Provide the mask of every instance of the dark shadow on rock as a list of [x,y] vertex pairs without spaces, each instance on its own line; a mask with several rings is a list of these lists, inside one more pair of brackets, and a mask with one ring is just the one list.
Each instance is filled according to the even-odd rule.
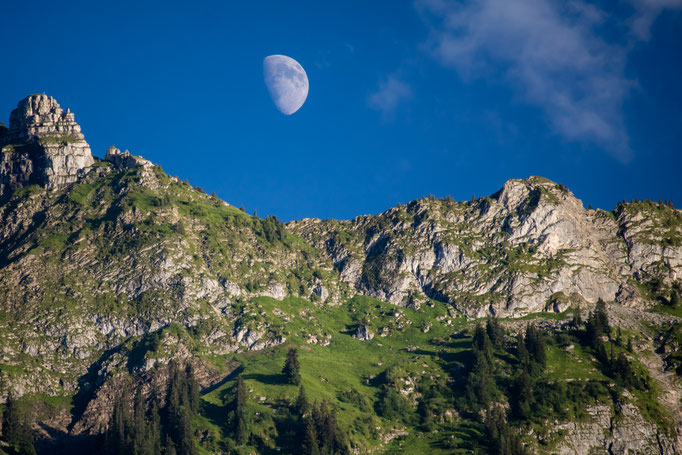
[[71,411],[72,419],[68,427],[70,432],[73,427],[80,419],[84,413],[95,392],[100,384],[97,384],[98,374],[103,362],[120,350],[120,345],[104,352],[100,358],[89,367],[87,372],[78,379],[78,391],[74,396],[72,400],[73,407]]
[[217,389],[221,387],[228,382],[237,378],[238,375],[243,373],[244,369],[243,366],[240,366],[235,369],[226,375],[224,378],[217,382],[206,387],[201,390],[201,395],[205,395],[212,392]]
[[37,454],[62,455],[69,455],[86,453],[97,454],[102,443],[100,435],[70,435],[66,432],[55,429],[40,423],[41,428],[47,433],[49,438],[39,439],[34,444]]

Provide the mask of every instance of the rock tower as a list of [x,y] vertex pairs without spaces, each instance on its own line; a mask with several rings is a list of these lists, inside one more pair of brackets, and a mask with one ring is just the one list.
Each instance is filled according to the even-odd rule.
[[19,102],[16,109],[10,114],[9,129],[0,122],[0,196],[27,185],[36,184],[49,189],[56,189],[75,182],[82,173],[94,163],[90,148],[83,135],[80,127],[75,121],[74,115],[68,108],[65,112],[55,99],[44,94],[31,95]]

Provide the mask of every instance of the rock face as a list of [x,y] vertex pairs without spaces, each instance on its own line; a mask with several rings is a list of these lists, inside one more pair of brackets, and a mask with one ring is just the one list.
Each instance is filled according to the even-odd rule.
[[545,311],[561,312],[572,306],[589,305],[600,299],[641,307],[652,300],[645,288],[652,282],[660,282],[667,290],[682,278],[682,213],[668,206],[647,201],[619,205],[614,212],[584,209],[582,202],[563,186],[537,176],[522,180],[508,180],[501,190],[491,196],[468,202],[424,198],[375,216],[362,216],[349,221],[307,219],[290,223],[291,230],[325,251],[343,280],[360,292],[403,306],[414,305],[429,298],[451,303],[459,310],[470,316],[522,316],[529,313]]
[[663,433],[650,422],[645,421],[638,409],[630,403],[623,403],[616,416],[609,406],[588,406],[586,411],[590,418],[583,422],[568,422],[556,425],[553,430],[565,435],[564,439],[560,442],[554,452],[561,455],[603,453],[616,455],[639,454],[675,454],[678,446],[676,440]]
[[0,125],[0,195],[6,194],[18,188],[32,184],[37,184],[49,189],[57,189],[76,181],[79,175],[94,163],[89,146],[85,140],[80,127],[75,121],[74,114],[69,110],[63,111],[55,99],[44,94],[30,96],[19,102],[17,108],[10,114],[10,124],[8,129]]
[[127,150],[122,152],[114,146],[111,146],[107,151],[105,160],[110,162],[120,169],[131,169],[138,166],[147,167],[151,167],[152,163],[146,159],[133,155]]

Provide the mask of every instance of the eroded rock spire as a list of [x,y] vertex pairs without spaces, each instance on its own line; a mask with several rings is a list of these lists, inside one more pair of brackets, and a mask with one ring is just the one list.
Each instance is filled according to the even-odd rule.
[[65,112],[55,99],[44,94],[33,94],[18,103],[17,108],[11,113],[9,127],[0,126],[0,195],[6,194],[17,188],[36,183],[49,189],[56,189],[76,181],[81,174],[94,163],[90,148],[83,135],[80,127],[68,108]]

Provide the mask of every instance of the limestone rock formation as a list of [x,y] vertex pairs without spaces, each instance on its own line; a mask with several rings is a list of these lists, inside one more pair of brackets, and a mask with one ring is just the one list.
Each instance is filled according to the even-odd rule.
[[76,181],[79,175],[94,163],[90,148],[85,140],[80,128],[69,108],[64,112],[55,99],[43,94],[29,96],[18,103],[17,108],[10,114],[10,124],[8,129],[0,125],[0,195],[6,194],[17,188],[32,184],[37,184],[49,189],[57,189]]
[[120,169],[131,169],[139,166],[146,167],[150,167],[153,165],[150,161],[138,156],[134,156],[127,150],[122,152],[114,146],[111,146],[107,151],[105,158],[105,160],[110,162]]
[[343,280],[360,292],[403,306],[414,305],[429,298],[451,303],[459,310],[471,316],[518,316],[546,310],[560,312],[572,306],[595,303],[599,298],[631,306],[645,306],[651,299],[642,293],[642,285],[658,280],[667,287],[679,282],[682,272],[682,212],[650,201],[619,205],[614,212],[584,209],[582,202],[563,186],[538,176],[521,180],[508,180],[501,190],[491,196],[465,202],[424,198],[374,216],[361,216],[349,221],[307,219],[290,223],[291,232],[301,235],[326,253]]

